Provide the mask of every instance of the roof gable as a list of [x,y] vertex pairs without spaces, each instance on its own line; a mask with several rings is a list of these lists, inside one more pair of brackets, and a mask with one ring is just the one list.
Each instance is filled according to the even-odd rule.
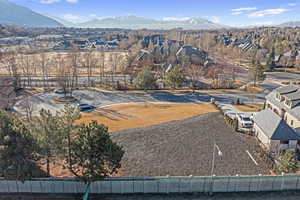
[[283,120],[277,115],[271,111],[269,110],[263,110],[255,115],[254,117],[254,121],[258,126],[264,133],[269,138],[273,140],[300,140],[300,135]]

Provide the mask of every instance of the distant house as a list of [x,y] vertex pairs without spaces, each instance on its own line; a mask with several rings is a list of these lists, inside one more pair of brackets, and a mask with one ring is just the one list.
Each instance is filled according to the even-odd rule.
[[292,149],[299,149],[300,145],[300,88],[292,85],[284,86],[276,89],[266,96],[266,109],[258,113],[254,118],[254,130],[259,140],[268,148],[273,151],[277,150]]
[[143,49],[141,50],[140,51],[140,52],[136,59],[137,61],[141,61],[152,60],[153,58],[152,54],[148,51]]
[[53,50],[69,50],[72,46],[72,45],[70,41],[64,40],[65,41],[61,41],[57,43],[53,46]]
[[184,45],[186,46],[182,46],[177,52],[176,55],[178,60],[180,60],[185,57],[191,58],[190,59],[190,61],[194,64],[202,64],[204,65],[209,58],[207,52],[203,51],[188,45]]
[[80,48],[80,49],[84,49],[88,48],[91,44],[88,40],[75,40],[74,42],[73,40],[73,45]]
[[232,44],[233,40],[231,37],[230,37],[225,36],[223,39],[223,45],[227,46],[231,44]]
[[259,45],[254,43],[251,39],[249,39],[250,37],[246,39],[242,39],[236,40],[233,42],[233,45],[238,47],[239,48],[243,51],[248,51],[252,49],[260,49],[260,46]]

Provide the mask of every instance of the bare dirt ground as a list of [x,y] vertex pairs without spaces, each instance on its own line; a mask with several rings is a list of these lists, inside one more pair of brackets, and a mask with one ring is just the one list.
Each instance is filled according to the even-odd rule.
[[95,120],[109,127],[109,131],[118,131],[127,129],[132,128],[144,127],[157,124],[168,122],[176,120],[180,120],[211,112],[217,112],[214,106],[210,104],[180,104],[158,103],[133,103],[129,104],[124,104],[112,106],[107,107],[99,109],[91,113],[86,113],[82,114],[82,119],[76,123],[87,123],[93,120]]
[[[227,175],[247,175],[270,174],[264,162],[259,159],[256,153],[260,148],[255,138],[249,136],[237,134],[229,128],[225,123],[222,115],[218,113],[211,113],[184,120],[171,122],[144,128],[133,129],[112,133],[112,139],[124,147],[125,153],[122,163],[123,168],[119,174],[123,176],[163,176],[167,175],[174,176],[209,176],[212,166],[212,161],[214,138],[218,146],[222,152],[224,156],[216,156],[214,174],[218,176]],[[246,152],[248,151],[252,155],[258,164],[257,166]]]

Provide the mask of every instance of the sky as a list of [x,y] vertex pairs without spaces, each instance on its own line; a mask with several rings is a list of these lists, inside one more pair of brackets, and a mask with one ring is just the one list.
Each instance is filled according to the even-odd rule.
[[214,22],[232,26],[274,25],[288,21],[300,21],[300,0],[10,0],[16,3],[30,8],[35,11],[44,14],[57,17],[74,22],[82,22],[97,18],[102,18],[116,16],[134,15],[148,18],[159,19],[185,19],[193,17],[198,17],[205,18]]

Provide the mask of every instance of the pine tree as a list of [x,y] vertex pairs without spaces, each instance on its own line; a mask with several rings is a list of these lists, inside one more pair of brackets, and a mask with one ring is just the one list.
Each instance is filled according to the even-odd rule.
[[87,125],[81,125],[76,133],[76,137],[73,139],[71,144],[72,168],[70,169],[72,173],[86,183],[91,183],[97,179],[106,177],[113,174],[117,172],[121,165],[120,163],[124,153],[123,149],[111,140],[110,136],[108,132],[108,128],[103,125],[99,125],[95,120]]
[[183,83],[185,79],[184,76],[182,68],[178,65],[171,70],[167,73],[166,73],[164,81],[167,86],[172,88],[175,89],[182,86]]

